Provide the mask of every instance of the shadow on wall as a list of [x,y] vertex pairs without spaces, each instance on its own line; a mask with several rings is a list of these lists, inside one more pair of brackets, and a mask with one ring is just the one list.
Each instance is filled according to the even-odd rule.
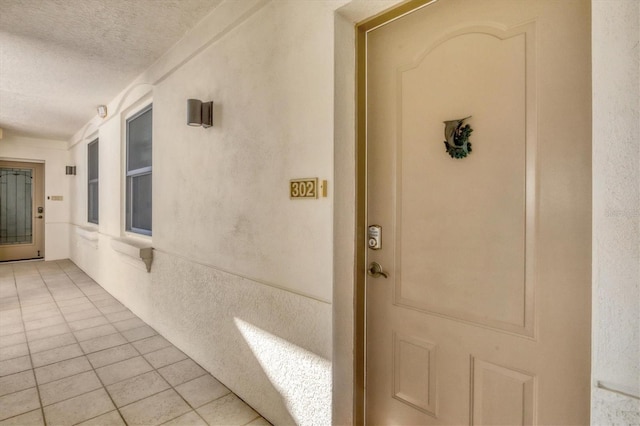
[[319,356],[240,319],[234,318],[235,324],[256,358],[271,383],[280,394],[290,414],[298,425],[331,425],[331,362]]

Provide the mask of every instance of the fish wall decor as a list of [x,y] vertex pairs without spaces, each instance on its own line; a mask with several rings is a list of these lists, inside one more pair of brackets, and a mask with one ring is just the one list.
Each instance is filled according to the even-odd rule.
[[472,117],[470,116],[463,118],[454,120],[444,121],[445,127],[445,139],[444,143],[446,148],[446,152],[454,159],[459,159],[467,157],[472,151],[472,145],[469,138],[473,130],[469,124],[463,125],[465,120],[466,120]]

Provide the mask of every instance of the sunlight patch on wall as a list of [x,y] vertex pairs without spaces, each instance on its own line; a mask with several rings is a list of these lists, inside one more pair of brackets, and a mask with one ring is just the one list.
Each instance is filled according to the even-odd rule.
[[331,362],[317,355],[240,319],[233,318],[237,327],[272,384],[280,394],[288,410],[298,425],[324,425],[331,424]]

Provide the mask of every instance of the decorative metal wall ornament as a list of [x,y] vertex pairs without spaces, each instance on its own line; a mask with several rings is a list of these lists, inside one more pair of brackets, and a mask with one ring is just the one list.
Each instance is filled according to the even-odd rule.
[[442,122],[445,124],[445,130],[444,132],[446,140],[444,142],[447,152],[452,158],[456,159],[465,158],[468,154],[472,152],[472,146],[469,140],[470,135],[473,131],[469,124],[463,125],[464,121],[472,117],[470,116],[460,119]]

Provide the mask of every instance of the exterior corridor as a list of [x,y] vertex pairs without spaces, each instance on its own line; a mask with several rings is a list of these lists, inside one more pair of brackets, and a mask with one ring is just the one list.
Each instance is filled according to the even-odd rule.
[[169,425],[269,425],[267,421],[193,361],[136,316],[69,260],[0,264],[0,425]]

